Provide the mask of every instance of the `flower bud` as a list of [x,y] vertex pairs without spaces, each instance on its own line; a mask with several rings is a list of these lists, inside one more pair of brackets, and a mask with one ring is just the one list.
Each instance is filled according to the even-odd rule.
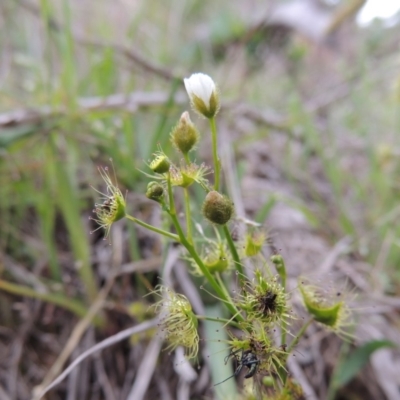
[[156,153],[156,157],[154,159],[150,164],[150,168],[156,173],[162,174],[168,172],[171,164],[168,158],[164,153],[160,152]]
[[202,73],[196,73],[187,78],[184,79],[184,83],[192,105],[193,109],[207,118],[213,118],[217,113],[219,109],[219,98],[215,83],[210,76]]
[[155,201],[160,202],[163,200],[164,196],[164,188],[160,183],[153,181],[148,183],[146,194],[146,197],[150,199]]
[[185,155],[190,151],[194,149],[199,139],[199,134],[194,124],[193,124],[187,111],[185,111],[182,115],[178,123],[173,130],[171,134],[171,141],[175,147]]
[[234,208],[233,204],[230,199],[222,195],[216,191],[210,191],[207,195],[204,201],[203,206],[203,213],[206,218],[211,222],[219,225],[223,225],[227,223],[231,218],[234,212]]
[[287,275],[285,263],[283,258],[280,254],[276,254],[271,257],[271,261],[273,262],[278,273],[282,281],[283,286],[285,286]]
[[257,232],[250,234],[250,233],[246,235],[245,240],[244,252],[246,257],[251,257],[256,255],[261,251],[262,247],[265,242],[266,238],[264,233],[262,232]]

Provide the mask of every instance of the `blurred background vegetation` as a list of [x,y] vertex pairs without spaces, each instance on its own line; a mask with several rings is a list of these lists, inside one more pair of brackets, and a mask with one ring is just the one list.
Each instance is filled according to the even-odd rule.
[[[0,355],[0,399],[28,399],[33,388],[45,379],[71,335],[92,305],[99,305],[75,342],[74,356],[97,341],[146,318],[147,302],[141,299],[156,284],[165,249],[160,239],[122,221],[113,232],[108,245],[101,231],[89,234],[97,226],[89,219],[97,194],[89,187],[103,188],[97,167],[113,163],[120,186],[126,192],[131,213],[151,222],[161,218],[144,195],[148,179],[140,172],[158,144],[170,152],[169,132],[188,103],[181,78],[199,70],[210,75],[219,85],[222,100],[221,125],[235,160],[234,181],[227,184],[228,191],[239,192],[247,216],[261,222],[278,237],[280,228],[273,216],[283,221],[279,206],[286,204],[299,213],[311,227],[311,243],[318,237],[329,249],[346,240],[347,266],[362,265],[363,276],[373,276],[375,293],[395,299],[400,293],[400,215],[399,194],[400,64],[399,15],[361,26],[355,17],[366,1],[279,1],[265,0],[208,2],[197,0],[144,1],[4,0],[0,4]],[[105,353],[104,359],[76,390],[64,383],[48,399],[126,399],[138,368],[136,361],[140,351],[125,343],[118,351]],[[284,239],[284,250],[300,265],[290,240]],[[193,396],[201,397],[211,385],[192,387]],[[252,176],[262,179],[265,186],[247,187]],[[210,159],[206,144],[199,148],[199,159]],[[146,398],[159,398],[160,382]],[[208,132],[204,121],[196,120],[206,138]],[[95,378],[109,374],[108,386]],[[364,398],[375,398],[372,389],[365,389]],[[124,272],[110,278],[110,271],[119,268]]]

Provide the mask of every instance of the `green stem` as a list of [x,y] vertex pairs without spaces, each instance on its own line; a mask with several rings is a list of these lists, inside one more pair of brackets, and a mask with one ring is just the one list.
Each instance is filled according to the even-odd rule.
[[181,243],[185,246],[189,253],[198,265],[203,274],[219,297],[223,300],[224,303],[231,313],[239,322],[243,322],[245,320],[234,305],[231,298],[227,296],[223,289],[222,290],[215,279],[201,260],[193,246],[186,241],[185,237],[181,238]]
[[226,296],[227,296],[228,298],[229,294],[226,288],[225,284],[222,279],[220,274],[218,272],[216,275],[216,279],[219,285],[223,291],[224,291]]
[[232,320],[224,319],[226,318],[212,317],[199,315],[195,315],[198,320],[206,320],[211,321],[218,322],[231,325],[236,327],[240,329],[241,328],[239,324],[236,322]]
[[218,191],[219,190],[220,182],[220,161],[218,156],[217,145],[217,130],[216,126],[215,117],[209,119],[210,123],[211,130],[212,136],[212,149],[215,175],[214,190]]
[[[290,354],[295,346],[297,345],[300,339],[303,335],[311,323],[314,319],[311,317],[301,328],[291,343],[290,346],[287,347],[286,351],[286,355],[283,359],[282,363],[276,363],[274,362],[278,374],[283,383],[285,384],[287,379],[288,373],[284,366],[287,362],[287,359]],[[282,326],[282,329],[287,328],[284,326]],[[285,345],[284,341],[281,345]]]
[[239,322],[243,322],[244,319],[237,309],[233,303],[231,298],[224,291],[219,285],[213,276],[208,269],[204,264],[199,256],[196,251],[194,245],[189,242],[186,237],[183,231],[176,214],[176,209],[172,189],[171,181],[168,176],[167,182],[170,206],[168,212],[171,218],[179,237],[181,243],[187,250],[191,256],[195,261],[199,267],[201,271],[212,287],[216,293],[224,303],[229,310],[235,317]]
[[[283,365],[278,361],[274,358],[273,357],[272,361],[275,367],[275,370],[278,376],[282,383],[285,384],[287,379],[287,372]],[[274,385],[275,387],[275,384]]]
[[282,320],[281,331],[281,345],[284,346],[286,345],[287,327],[288,325],[286,319],[284,319]]
[[312,316],[301,328],[297,334],[294,338],[287,350],[288,355],[290,354],[293,349],[298,343],[300,339],[303,335],[311,323],[312,323],[314,319]]
[[169,203],[169,211],[167,210],[170,214],[176,215],[176,211],[174,199],[173,194],[171,181],[170,177],[170,173],[168,173],[167,178],[168,191]]
[[163,235],[172,239],[175,241],[180,242],[179,236],[177,235],[161,229],[157,228],[129,215],[130,214],[126,214],[125,217],[130,220],[146,228],[159,234]]
[[185,211],[186,217],[186,226],[187,238],[189,243],[193,244],[192,231],[191,211],[190,206],[190,200],[188,188],[184,188]]
[[242,264],[239,257],[235,244],[230,233],[229,229],[227,225],[223,225],[223,231],[229,247],[235,266],[236,269],[239,273],[239,278],[241,283],[243,284],[244,282],[245,277]]

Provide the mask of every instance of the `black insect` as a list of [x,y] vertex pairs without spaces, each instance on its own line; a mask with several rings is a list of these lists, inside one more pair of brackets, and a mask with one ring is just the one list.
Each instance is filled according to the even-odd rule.
[[267,315],[274,312],[276,308],[276,302],[277,294],[272,292],[273,291],[266,291],[268,292],[264,295],[260,297],[260,310],[263,315]]
[[[243,350],[239,350],[232,352],[227,356],[225,358],[225,365],[231,357],[235,357],[237,361],[237,367],[233,375],[218,383],[214,385],[214,387],[225,382],[235,376],[239,375],[243,367],[247,367],[248,371],[244,378],[250,378],[254,376],[257,371],[257,368],[260,362],[255,355],[250,349],[245,351]],[[238,354],[241,351],[240,359]]]

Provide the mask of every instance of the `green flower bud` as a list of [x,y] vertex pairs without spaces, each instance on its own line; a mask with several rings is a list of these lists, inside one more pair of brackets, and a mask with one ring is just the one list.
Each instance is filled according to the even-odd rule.
[[150,167],[153,171],[153,172],[161,174],[168,172],[171,164],[167,156],[162,152],[159,152],[155,154],[156,156],[152,162],[150,163]]
[[211,222],[215,224],[222,225],[226,224],[231,218],[234,212],[234,208],[233,204],[230,199],[222,195],[216,191],[210,191],[207,195],[203,203],[203,215]]
[[178,123],[173,130],[171,134],[171,141],[176,148],[184,154],[186,154],[190,151],[194,149],[199,139],[199,134],[195,126],[192,122],[190,118],[189,114],[186,110],[182,115]]
[[160,183],[153,181],[148,183],[146,194],[146,197],[150,199],[155,201],[160,202],[163,200],[164,196],[164,188]]
[[282,284],[285,288],[286,284],[286,280],[287,276],[285,263],[283,258],[280,254],[276,254],[272,256],[271,255],[271,260],[274,264],[277,271],[282,281]]
[[244,252],[246,257],[251,257],[256,255],[261,251],[262,247],[265,242],[266,238],[265,234],[262,232],[254,232],[256,233],[246,235],[245,240]]

